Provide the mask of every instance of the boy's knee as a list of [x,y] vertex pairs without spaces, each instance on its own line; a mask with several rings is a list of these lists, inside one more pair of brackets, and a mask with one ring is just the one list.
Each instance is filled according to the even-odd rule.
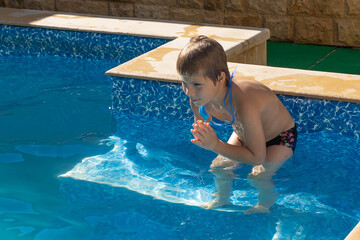
[[259,176],[265,172],[266,172],[266,170],[264,166],[262,165],[257,165],[252,168],[252,172],[248,175],[251,176],[255,176],[253,177]]
[[220,155],[218,155],[212,162],[210,166],[210,168],[214,169],[216,168],[223,169],[235,167],[239,165],[239,162],[234,161],[224,157]]
[[274,175],[274,172],[270,171],[267,169],[262,165],[257,165],[253,167],[252,172],[248,175],[248,179],[257,180],[266,180],[270,178]]

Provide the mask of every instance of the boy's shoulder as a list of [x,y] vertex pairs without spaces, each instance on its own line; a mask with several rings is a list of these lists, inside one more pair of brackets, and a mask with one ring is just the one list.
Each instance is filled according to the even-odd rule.
[[270,95],[273,95],[272,91],[267,87],[260,82],[249,78],[238,78],[233,80],[236,86],[233,87],[232,93],[236,100],[236,102],[237,106],[241,106],[245,109],[247,109],[246,105],[251,107],[249,108],[256,108],[257,104],[262,105],[262,103],[260,102],[267,101],[270,99]]
[[233,82],[236,86],[234,89],[238,88],[243,94],[248,94],[252,92],[252,90],[256,90],[258,88],[262,85],[261,83],[253,79],[244,77],[234,78]]

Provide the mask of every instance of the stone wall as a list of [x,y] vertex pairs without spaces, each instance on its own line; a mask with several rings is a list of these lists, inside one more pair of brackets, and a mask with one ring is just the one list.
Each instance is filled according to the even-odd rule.
[[121,17],[129,17],[153,19],[183,21],[201,23],[258,27],[264,27],[271,30],[271,40],[324,45],[347,46],[360,47],[360,0],[0,0],[0,7],[23,8],[67,12],[106,15]]

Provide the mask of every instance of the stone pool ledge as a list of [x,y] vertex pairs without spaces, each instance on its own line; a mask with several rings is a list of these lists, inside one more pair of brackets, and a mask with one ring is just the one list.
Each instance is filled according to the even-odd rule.
[[[289,95],[331,100],[360,103],[360,75],[356,75],[326,72],[325,72],[274,67],[228,62],[230,72],[234,71],[237,65],[237,76],[241,78],[248,78],[260,81],[272,89],[275,93]],[[167,46],[168,51],[167,55],[157,51],[151,51],[129,61],[106,72],[107,75],[122,77],[161,81],[174,82],[181,83],[180,78],[176,71],[175,65],[177,56],[180,50],[174,46],[178,41],[180,45],[189,39],[178,39],[162,46]]]
[[306,97],[349,102],[360,103],[360,75],[347,74],[327,72],[306,70],[295,69],[264,66],[247,64],[229,63],[230,69],[234,69],[237,64],[237,75],[246,78],[250,78],[262,82],[278,94],[281,94]]
[[107,75],[160,81],[180,82],[175,67],[176,59],[179,52],[186,44],[192,36],[203,34],[218,40],[223,46],[228,56],[231,71],[238,65],[237,75],[246,78],[251,78],[262,82],[267,85],[277,93],[291,95],[350,102],[360,103],[360,75],[355,75],[313,71],[261,66],[266,64],[266,41],[270,35],[267,29],[210,25],[194,25],[186,23],[111,17],[31,10],[0,8],[0,24],[4,24],[35,27],[70,30],[132,35],[173,40],[157,48],[131,60],[106,72]]

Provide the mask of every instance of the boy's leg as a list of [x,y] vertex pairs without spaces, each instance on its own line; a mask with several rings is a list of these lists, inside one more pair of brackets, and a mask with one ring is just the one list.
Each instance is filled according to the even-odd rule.
[[[218,155],[213,161],[211,165],[211,172],[215,175],[214,179],[216,188],[217,190],[216,197],[213,201],[203,204],[202,207],[208,209],[217,208],[226,205],[230,204],[229,198],[231,194],[232,186],[232,181],[235,177],[234,170],[239,163],[235,161],[230,160],[220,155]],[[228,143],[235,145],[242,145],[242,143],[238,140],[237,136],[234,132],[229,139]],[[218,163],[224,164],[225,161],[227,167],[216,167]]]
[[247,214],[261,212],[270,212],[269,208],[276,202],[277,194],[275,190],[275,186],[273,182],[272,177],[281,166],[293,155],[293,151],[287,147],[276,145],[274,145],[267,148],[266,157],[266,161],[261,165],[254,166],[251,173],[250,173],[248,178],[252,180],[251,184],[259,191],[258,198],[258,204],[253,207],[245,212]]
[[[232,180],[234,179],[235,175],[232,169],[222,168],[214,168],[209,171],[215,175],[214,180],[217,191],[214,195],[217,197],[212,201],[204,204],[201,206],[206,209],[211,209],[220,207],[226,205],[230,204],[229,198],[231,194],[232,186]],[[216,159],[223,158],[223,157],[219,155]]]

